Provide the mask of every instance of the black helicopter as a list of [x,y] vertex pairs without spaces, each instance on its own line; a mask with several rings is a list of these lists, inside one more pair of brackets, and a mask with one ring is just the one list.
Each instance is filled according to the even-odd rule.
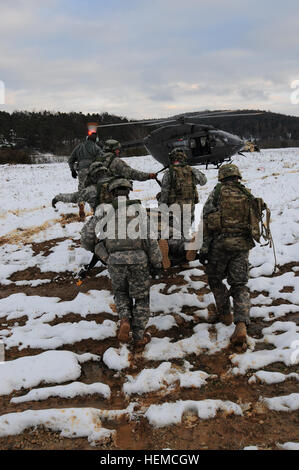
[[94,123],[88,123],[89,132],[95,132],[97,127],[110,127],[128,125],[135,125],[158,126],[158,129],[153,130],[142,140],[126,142],[122,143],[123,149],[141,146],[145,146],[151,155],[158,161],[165,166],[169,164],[168,156],[171,149],[182,147],[187,155],[189,165],[205,165],[207,169],[209,164],[216,165],[217,169],[224,162],[230,162],[232,156],[238,153],[240,154],[246,143],[240,137],[218,129],[210,125],[199,124],[199,120],[204,119],[222,117],[237,117],[257,115],[263,113],[239,113],[226,111],[222,112],[219,111],[192,115],[190,114],[184,114],[171,118],[151,120],[136,121],[125,123],[118,123],[103,125],[97,125]]

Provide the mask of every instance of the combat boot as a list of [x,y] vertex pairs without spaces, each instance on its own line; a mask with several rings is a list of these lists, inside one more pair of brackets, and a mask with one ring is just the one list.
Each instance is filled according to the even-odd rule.
[[147,343],[148,344],[151,340],[151,335],[149,332],[145,332],[142,339],[138,340],[134,342],[134,351],[137,353],[141,353],[144,349]]
[[123,343],[127,343],[129,341],[130,337],[130,323],[128,319],[127,318],[123,318],[122,320],[121,318],[120,327],[118,333],[118,340]]
[[237,324],[234,332],[230,339],[231,344],[239,349],[241,349],[241,351],[245,352],[247,348],[247,332],[246,323],[242,322],[237,323]]
[[224,325],[229,326],[231,325],[233,321],[233,317],[232,313],[229,313],[222,315],[215,312],[211,312],[213,313],[210,313],[208,319],[209,323],[216,324],[214,323],[222,322]]
[[58,201],[58,200],[55,196],[52,200],[52,206],[55,210],[56,208],[56,204]]
[[[195,260],[198,252],[198,250],[187,250],[186,253],[185,258],[186,256],[186,261],[190,262]],[[195,241],[195,236],[193,236],[189,243],[194,243]]]
[[162,255],[162,259],[163,269],[165,270],[171,267],[171,263],[169,259],[169,248],[167,240],[163,239],[160,239],[158,242],[160,250]]
[[220,314],[219,319],[224,325],[229,326],[231,325],[233,321],[233,317],[232,313],[226,313],[228,314],[221,315]]
[[80,202],[79,205],[79,219],[81,220],[85,220],[84,202]]
[[198,251],[196,250],[187,250],[186,253],[186,259],[189,263],[189,261],[194,261],[196,258]]

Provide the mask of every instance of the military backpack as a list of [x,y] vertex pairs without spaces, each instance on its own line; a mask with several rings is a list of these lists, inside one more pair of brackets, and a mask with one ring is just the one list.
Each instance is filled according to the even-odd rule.
[[[270,211],[264,201],[260,198],[256,198],[251,194],[250,190],[246,188],[240,183],[218,183],[215,189],[214,194],[213,205],[219,209],[215,212],[210,213],[207,217],[207,223],[209,231],[218,233],[220,235],[235,237],[252,237],[256,242],[261,243],[262,238],[268,242],[271,242],[270,222]],[[264,211],[266,214],[266,223],[263,222]]]
[[169,169],[171,182],[171,188],[169,194],[168,200],[168,204],[171,204],[181,202],[186,202],[197,204],[199,201],[195,180],[192,169],[189,165],[181,165],[170,165]]

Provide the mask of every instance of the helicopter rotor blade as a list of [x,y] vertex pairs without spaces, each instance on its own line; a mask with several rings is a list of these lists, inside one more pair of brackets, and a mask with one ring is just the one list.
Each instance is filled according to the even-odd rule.
[[106,127],[119,126],[143,124],[150,123],[154,124],[156,123],[165,122],[165,118],[161,118],[161,119],[152,120],[136,121],[129,122],[125,123],[116,123],[99,125],[96,127]]
[[176,123],[179,121],[176,119],[168,119],[170,120],[165,120],[151,124],[145,124],[144,128],[145,127],[156,126],[170,123],[174,122]]
[[226,113],[220,114],[212,114],[200,115],[186,116],[186,120],[195,118],[198,119],[204,119],[222,117],[227,117],[246,116],[252,116],[264,114],[262,112],[258,112],[256,113],[240,113],[224,114]]
[[98,124],[92,127],[98,127],[102,128],[107,127],[123,126],[134,125],[141,125],[145,124],[147,128],[147,126],[156,125],[160,125],[168,123],[177,122],[185,122],[189,119],[203,119],[223,117],[248,116],[253,116],[263,114],[262,112],[250,113],[237,113],[225,111],[221,112],[219,111],[208,113],[207,114],[185,115],[181,115],[174,118],[164,118],[139,121],[124,122],[107,124],[102,124],[104,125]]

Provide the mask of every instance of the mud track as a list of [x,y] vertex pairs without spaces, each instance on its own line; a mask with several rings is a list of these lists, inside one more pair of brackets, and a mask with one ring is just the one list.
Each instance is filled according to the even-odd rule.
[[[10,402],[11,398],[20,396],[28,392],[28,389],[15,392],[8,396],[0,396],[0,414],[52,408],[91,407],[110,410],[126,408],[131,401],[137,402],[140,409],[146,408],[153,404],[159,404],[181,400],[193,400],[214,399],[229,400],[239,404],[249,404],[242,416],[226,415],[220,412],[214,419],[202,420],[190,413],[184,415],[181,424],[154,429],[144,417],[131,421],[126,417],[112,421],[103,421],[104,427],[116,430],[116,437],[101,443],[95,448],[90,446],[87,439],[80,438],[72,439],[62,438],[60,434],[42,428],[27,430],[19,435],[0,438],[0,449],[71,449],[189,449],[242,449],[246,446],[255,445],[263,449],[276,449],[278,442],[298,442],[299,413],[274,412],[257,405],[260,396],[273,397],[298,392],[298,383],[293,378],[279,384],[269,385],[258,382],[249,385],[248,380],[253,370],[242,376],[232,376],[227,373],[231,367],[230,355],[234,352],[228,348],[216,354],[192,354],[184,358],[194,366],[194,370],[200,370],[217,375],[199,389],[193,388],[180,388],[179,383],[175,383],[172,387],[166,386],[157,392],[153,392],[140,395],[125,396],[122,390],[126,375],[136,375],[145,368],[157,367],[162,361],[146,361],[143,357],[135,358],[131,357],[131,367],[121,371],[118,376],[101,361],[84,363],[79,381],[88,384],[99,382],[107,383],[111,389],[111,398],[107,400],[98,395],[92,395],[68,399],[53,397],[40,401],[34,401],[15,404]],[[0,299],[19,292],[31,295],[58,297],[63,301],[74,299],[79,292],[86,292],[99,289],[111,290],[110,281],[106,276],[96,277],[105,267],[96,266],[80,288],[76,284],[72,273],[67,271],[59,274],[50,272],[43,273],[36,267],[15,273],[10,277],[11,284],[1,286]],[[86,352],[101,355],[110,347],[118,347],[117,338],[109,338],[103,341],[85,340],[72,344],[66,344],[58,349],[73,351],[81,354]],[[193,327],[200,321],[190,308],[185,307],[184,311],[195,318],[188,323],[181,319],[180,324],[166,331],[151,330],[155,337],[169,337],[174,341],[191,336]],[[182,286],[187,282],[178,274],[183,268],[174,268],[162,279],[156,282],[166,284],[164,294],[171,285]],[[21,349],[14,347],[6,351],[6,361],[43,352],[39,349]],[[255,338],[260,338],[262,329],[272,324],[261,319],[253,319],[248,333]],[[59,239],[31,245],[34,252],[47,256],[53,246],[64,239]],[[276,363],[264,368],[264,370],[288,373],[298,371],[298,366],[287,367],[282,363]],[[75,323],[83,319],[80,314],[69,313],[61,318],[55,318],[50,325],[66,322]],[[15,285],[18,280],[50,279],[50,283],[35,287]],[[100,324],[107,318],[114,321],[118,318],[108,313],[88,314],[85,320],[93,320]],[[24,316],[15,320],[1,319],[0,327],[12,326],[16,321],[21,325],[25,325],[28,317]],[[298,313],[291,313],[278,320],[287,321],[298,321]],[[279,274],[291,271],[297,262],[280,267]],[[179,368],[184,364],[181,359],[173,359],[172,363]],[[196,293],[202,295],[209,290],[205,287]],[[291,287],[285,286],[281,292],[291,292]],[[206,281],[206,275],[193,279]],[[5,243],[12,238],[0,239],[0,243]],[[259,343],[259,348],[266,349],[267,345]],[[261,292],[253,292],[252,297],[256,297]],[[213,311],[215,306],[209,305],[209,311]],[[282,300],[275,303],[288,303]]]

